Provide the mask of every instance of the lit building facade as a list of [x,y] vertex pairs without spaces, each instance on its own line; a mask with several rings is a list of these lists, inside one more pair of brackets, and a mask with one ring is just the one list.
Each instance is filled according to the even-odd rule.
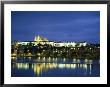
[[50,41],[46,38],[44,38],[41,36],[35,36],[34,41],[27,41],[21,42],[17,41],[12,43],[14,45],[29,45],[30,43],[35,46],[39,45],[37,44],[45,45],[46,44],[57,47],[77,47],[86,46],[87,44],[87,42],[58,42]]

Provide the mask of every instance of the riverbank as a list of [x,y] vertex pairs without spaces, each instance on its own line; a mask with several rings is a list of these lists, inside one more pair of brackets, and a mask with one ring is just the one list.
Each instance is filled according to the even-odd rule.
[[73,58],[82,59],[100,59],[100,48],[99,46],[95,46],[89,45],[90,46],[75,47],[58,47],[46,46],[48,47],[42,46],[38,46],[40,47],[34,46],[35,47],[31,46],[21,47],[19,46],[15,51],[15,48],[12,49],[11,53],[11,57],[33,57],[40,58],[38,57],[43,58],[66,58],[75,59]]

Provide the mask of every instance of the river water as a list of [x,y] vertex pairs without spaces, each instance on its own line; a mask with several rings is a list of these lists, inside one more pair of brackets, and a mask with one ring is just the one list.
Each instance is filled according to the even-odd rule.
[[34,58],[28,57],[30,58],[16,58],[12,60],[11,65],[11,76],[14,77],[99,77],[100,75],[100,61],[98,60],[94,60],[82,59],[78,59],[56,58]]

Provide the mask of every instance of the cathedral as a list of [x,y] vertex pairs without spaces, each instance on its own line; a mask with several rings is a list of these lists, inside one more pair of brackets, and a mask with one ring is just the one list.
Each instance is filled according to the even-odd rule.
[[47,41],[48,43],[48,39],[38,35],[39,36],[35,36],[34,41],[36,42],[40,42]]

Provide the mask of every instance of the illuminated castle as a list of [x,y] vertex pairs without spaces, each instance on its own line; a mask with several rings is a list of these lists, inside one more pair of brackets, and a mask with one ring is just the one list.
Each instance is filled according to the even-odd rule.
[[46,38],[42,38],[44,37],[37,35],[39,36],[35,36],[34,40],[35,42],[39,42],[48,41],[48,39]]
[[18,44],[24,45],[28,45],[30,42],[36,46],[39,44],[45,45],[43,44],[48,44],[52,46],[59,47],[64,47],[62,46],[67,47],[74,47],[78,46],[76,47],[86,46],[87,44],[87,42],[61,42],[49,41],[48,39],[38,35],[39,36],[35,36],[34,41],[29,41],[17,42],[14,44],[20,45]]

